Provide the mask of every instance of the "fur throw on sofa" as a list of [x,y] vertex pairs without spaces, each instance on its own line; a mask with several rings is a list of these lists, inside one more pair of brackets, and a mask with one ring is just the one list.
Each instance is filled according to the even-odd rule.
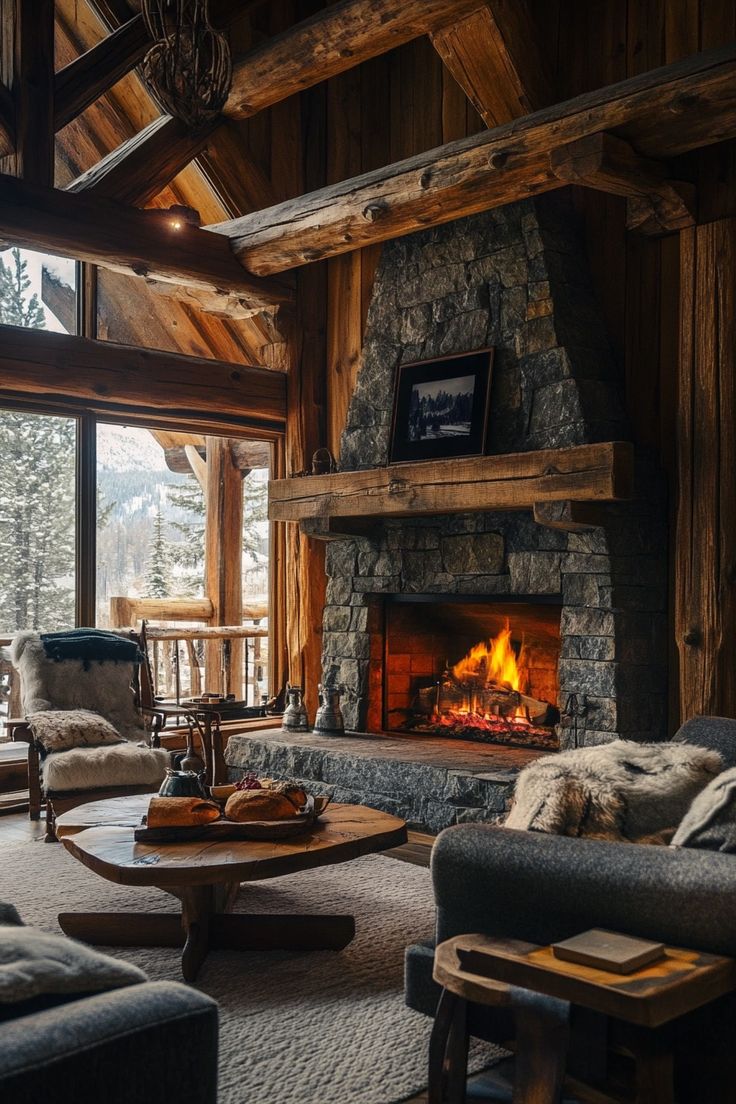
[[143,720],[136,707],[132,685],[135,669],[134,662],[111,661],[99,662],[82,659],[55,660],[47,655],[41,636],[35,632],[20,632],[14,637],[10,650],[10,658],[21,679],[22,705],[25,716],[41,711],[56,710],[87,710],[102,715],[125,739],[138,741],[145,737]]
[[571,750],[538,760],[521,772],[516,784],[514,802],[505,827],[572,836],[595,837],[621,841],[664,842],[681,820],[695,797],[722,769],[722,761],[717,752],[685,744],[670,743],[648,744],[619,740],[600,746]]

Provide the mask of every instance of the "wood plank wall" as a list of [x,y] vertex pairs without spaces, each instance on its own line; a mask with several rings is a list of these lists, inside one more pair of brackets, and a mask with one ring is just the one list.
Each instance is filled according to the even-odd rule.
[[[484,129],[482,122],[425,38],[369,62],[244,123],[253,155],[272,178],[278,199],[297,195],[305,182],[311,189]],[[625,203],[617,198],[575,188],[575,201],[583,220],[593,278],[625,380],[627,404],[637,441],[656,450],[671,478],[673,512],[677,496],[675,433],[678,399],[679,240],[676,234],[656,242],[625,233]],[[726,0],[529,0],[561,100],[731,40],[736,36],[736,3]],[[310,267],[304,291],[308,306],[294,386],[286,463],[287,473],[306,465],[314,447],[326,443],[336,454],[359,363],[364,328],[380,246],[371,248]],[[699,183],[701,212],[708,220],[736,214],[736,141],[682,159],[677,173]],[[288,602],[290,620],[302,619],[293,636],[299,647],[305,679],[317,677],[319,645],[318,613],[323,584],[320,549],[309,549],[310,565]],[[317,0],[277,0],[252,14],[253,41],[325,6]],[[672,726],[678,721],[677,644],[672,628]]]

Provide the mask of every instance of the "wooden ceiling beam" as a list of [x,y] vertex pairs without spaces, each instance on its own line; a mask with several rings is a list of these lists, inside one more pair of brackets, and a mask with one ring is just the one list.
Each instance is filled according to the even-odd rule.
[[4,48],[0,52],[0,79],[11,92],[15,110],[14,151],[6,165],[16,175],[34,183],[52,185],[54,173],[54,0],[37,0],[32,5],[25,0],[0,0],[0,40]]
[[736,135],[736,44],[732,43],[565,102],[504,125],[272,207],[209,228],[230,237],[236,255],[249,271],[265,276],[560,187],[563,183],[550,166],[551,153],[569,142],[609,129],[632,143],[643,157],[668,157]]
[[627,226],[647,234],[656,235],[684,229],[695,224],[696,197],[694,184],[671,180],[665,163],[639,156],[626,141],[607,133],[597,133],[567,144],[552,152],[550,159],[551,170],[562,181],[626,197],[629,204]]
[[44,331],[4,326],[0,327],[0,373],[3,397],[30,397],[50,403],[61,398],[99,409],[114,408],[125,413],[129,410],[165,418],[169,422],[195,415],[201,423],[221,421],[224,426],[255,431],[268,438],[283,432],[285,421],[286,382],[283,374],[263,368],[224,363],[219,361],[139,348]]
[[455,23],[430,34],[431,41],[446,67],[466,94],[488,127],[494,127],[543,107],[553,101],[552,84],[526,0],[490,0]]
[[177,284],[190,285],[206,291],[236,295],[257,307],[271,308],[290,301],[292,292],[280,282],[260,280],[249,275],[234,257],[227,239],[199,228],[160,210],[139,210],[107,200],[29,184],[8,176],[0,176],[0,237],[26,248],[45,250],[58,255],[84,260],[124,273]]
[[235,60],[231,91],[223,113],[236,118],[247,118],[299,92],[429,32],[440,28],[479,6],[480,0],[341,0],[252,49]]
[[55,101],[54,124],[56,131],[60,130],[80,114],[123,77],[140,63],[152,42],[142,15],[137,14],[112,32],[96,45],[59,71],[55,78]]
[[155,120],[69,184],[66,190],[70,192],[92,194],[136,206],[144,207],[169,184],[205,146],[219,125],[218,120],[193,132],[178,119],[164,114]]

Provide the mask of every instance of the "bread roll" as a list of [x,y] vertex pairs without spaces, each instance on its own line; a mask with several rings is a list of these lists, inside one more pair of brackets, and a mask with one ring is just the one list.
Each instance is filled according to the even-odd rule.
[[298,815],[294,804],[285,795],[269,790],[261,789],[238,791],[228,798],[225,808],[225,815],[228,819],[238,822],[244,822],[264,820],[277,820]]
[[216,803],[195,797],[167,797],[153,796],[150,801],[147,817],[147,827],[152,828],[193,826],[209,823],[219,818],[220,810]]

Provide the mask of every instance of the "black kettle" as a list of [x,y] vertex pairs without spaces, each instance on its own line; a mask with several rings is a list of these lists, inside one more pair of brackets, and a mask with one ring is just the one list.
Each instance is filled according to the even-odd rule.
[[209,798],[203,782],[203,776],[194,771],[182,770],[167,768],[166,775],[159,790],[159,796],[168,797],[194,797]]

